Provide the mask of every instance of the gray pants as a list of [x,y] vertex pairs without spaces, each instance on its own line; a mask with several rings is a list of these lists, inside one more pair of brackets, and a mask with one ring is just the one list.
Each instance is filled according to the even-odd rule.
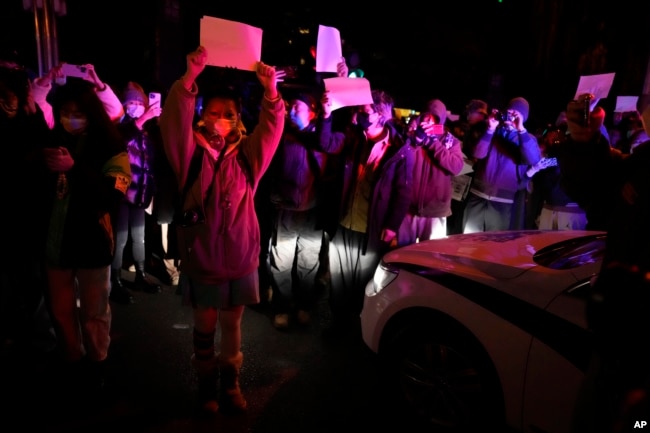
[[274,283],[274,291],[272,299],[272,304],[275,314],[288,313],[291,308],[308,311],[314,307],[316,299],[315,288],[315,281],[319,267],[319,260],[323,231],[315,229],[316,223],[316,213],[315,209],[304,211],[279,210],[277,216],[277,226],[274,244],[271,246],[270,259],[270,268]]
[[469,233],[493,231],[509,230],[510,226],[513,204],[487,200],[480,197],[470,192],[467,199],[463,222],[463,233]]

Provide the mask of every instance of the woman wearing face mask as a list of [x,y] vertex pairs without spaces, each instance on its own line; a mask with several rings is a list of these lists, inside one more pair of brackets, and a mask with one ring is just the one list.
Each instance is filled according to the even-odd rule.
[[[178,236],[181,272],[180,285],[193,309],[194,321],[192,362],[198,376],[199,402],[203,410],[214,414],[220,407],[225,410],[243,410],[248,405],[240,390],[238,378],[243,361],[241,349],[241,322],[246,305],[259,303],[258,272],[260,249],[260,230],[254,203],[254,195],[261,177],[268,167],[280,140],[285,120],[285,106],[276,86],[283,74],[260,61],[256,66],[256,75],[264,91],[258,124],[250,135],[245,134],[241,120],[240,94],[227,88],[204,93],[199,125],[194,125],[195,101],[199,89],[195,81],[205,68],[208,56],[204,46],[187,55],[187,72],[171,86],[160,120],[160,125],[165,152],[175,174],[181,191],[185,191]],[[217,348],[215,337],[217,324],[221,327],[221,341]],[[219,378],[221,393],[216,392]]]
[[[79,387],[79,392],[98,391],[103,387],[103,368],[110,344],[111,310],[109,305],[110,269],[114,251],[113,216],[130,183],[131,171],[123,141],[115,124],[107,112],[120,102],[110,88],[96,78],[93,69],[94,80],[68,79],[66,84],[57,88],[53,95],[53,145],[46,151],[45,158],[52,177],[49,184],[51,198],[46,246],[46,267],[48,283],[48,299],[63,359],[67,368],[62,377],[69,382],[66,386]],[[49,78],[57,76],[55,70]]]
[[[114,122],[118,122],[124,113],[122,104],[111,88],[98,77],[92,64],[87,64],[80,66],[88,72],[83,78],[65,77],[62,72],[62,64],[56,66],[43,76],[36,79],[33,84],[33,100],[43,112],[44,117],[49,127],[54,128],[56,121],[56,116],[51,105],[47,99],[48,94],[55,92],[54,84],[62,79],[64,83],[68,81],[78,84],[82,80],[88,82],[92,87],[99,98],[104,108],[110,119]],[[69,116],[64,119],[60,119],[72,130],[76,127],[72,124],[79,120],[71,120]]]
[[151,204],[155,189],[155,173],[154,169],[155,147],[154,140],[160,139],[157,123],[148,121],[158,118],[161,112],[160,103],[150,106],[147,96],[141,86],[134,82],[129,82],[122,95],[125,113],[118,126],[126,145],[131,167],[132,180],[126,195],[117,212],[115,224],[115,253],[111,269],[111,288],[110,299],[121,304],[129,304],[134,300],[120,277],[123,264],[123,253],[130,234],[132,253],[136,271],[133,290],[149,293],[161,293],[161,286],[150,280],[145,273],[145,211]]

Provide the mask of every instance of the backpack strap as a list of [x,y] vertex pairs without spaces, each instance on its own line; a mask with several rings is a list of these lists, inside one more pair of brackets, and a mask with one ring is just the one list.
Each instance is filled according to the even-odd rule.
[[197,145],[192,156],[188,170],[186,181],[181,192],[180,196],[181,206],[184,201],[185,197],[194,183],[198,177],[202,164],[202,160],[204,149],[200,146]]
[[[204,150],[201,146],[196,146],[189,165],[186,181],[182,190],[180,193],[180,201],[181,207],[184,201],[187,194],[198,177],[201,169]],[[249,163],[242,152],[238,150],[236,158],[249,184],[252,186],[253,184],[252,172]],[[224,156],[224,152],[222,152],[214,165],[215,173],[218,171]]]
[[[195,181],[198,179],[202,165],[203,153],[206,151],[202,147],[197,145],[192,156],[188,170],[186,181],[183,188],[178,197],[178,199],[176,211],[177,215],[182,215],[185,199]],[[242,152],[238,151],[236,157],[249,185],[253,186],[253,182],[252,173],[248,162]],[[217,160],[214,165],[214,169],[215,175],[218,170],[225,156],[225,152],[221,152]],[[213,185],[211,184],[206,195],[209,196],[209,192]]]
[[185,198],[198,177],[201,169],[204,149],[200,146],[197,145],[191,158],[185,183],[181,191],[175,196],[173,220],[181,225],[184,213]]
[[250,167],[250,165],[248,161],[244,155],[239,149],[236,157],[241,169],[243,171],[248,183],[252,187],[254,186],[253,181],[252,171]]

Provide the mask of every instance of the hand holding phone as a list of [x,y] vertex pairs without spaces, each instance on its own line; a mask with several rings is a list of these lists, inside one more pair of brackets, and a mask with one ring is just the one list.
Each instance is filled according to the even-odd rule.
[[147,110],[148,118],[159,117],[161,114],[162,109],[161,106],[161,94],[156,92],[150,92],[148,95],[148,100],[149,104]]
[[161,102],[161,94],[156,92],[150,92],[148,96],[149,98],[149,107],[158,106],[160,106]]
[[61,72],[63,76],[68,77],[73,77],[85,79],[88,79],[89,77],[87,68],[83,66],[64,63],[61,66]]

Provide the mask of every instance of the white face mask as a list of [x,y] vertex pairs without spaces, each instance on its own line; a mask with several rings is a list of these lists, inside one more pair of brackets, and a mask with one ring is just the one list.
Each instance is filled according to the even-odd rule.
[[136,119],[140,117],[144,114],[145,110],[145,107],[141,105],[129,105],[126,109],[126,114],[132,118]]
[[225,138],[231,132],[235,129],[237,125],[237,120],[219,119],[214,122],[213,127],[213,131],[217,134]]
[[87,123],[87,119],[83,117],[69,117],[61,116],[60,120],[63,127],[68,133],[73,134],[78,134],[82,132],[86,129]]

